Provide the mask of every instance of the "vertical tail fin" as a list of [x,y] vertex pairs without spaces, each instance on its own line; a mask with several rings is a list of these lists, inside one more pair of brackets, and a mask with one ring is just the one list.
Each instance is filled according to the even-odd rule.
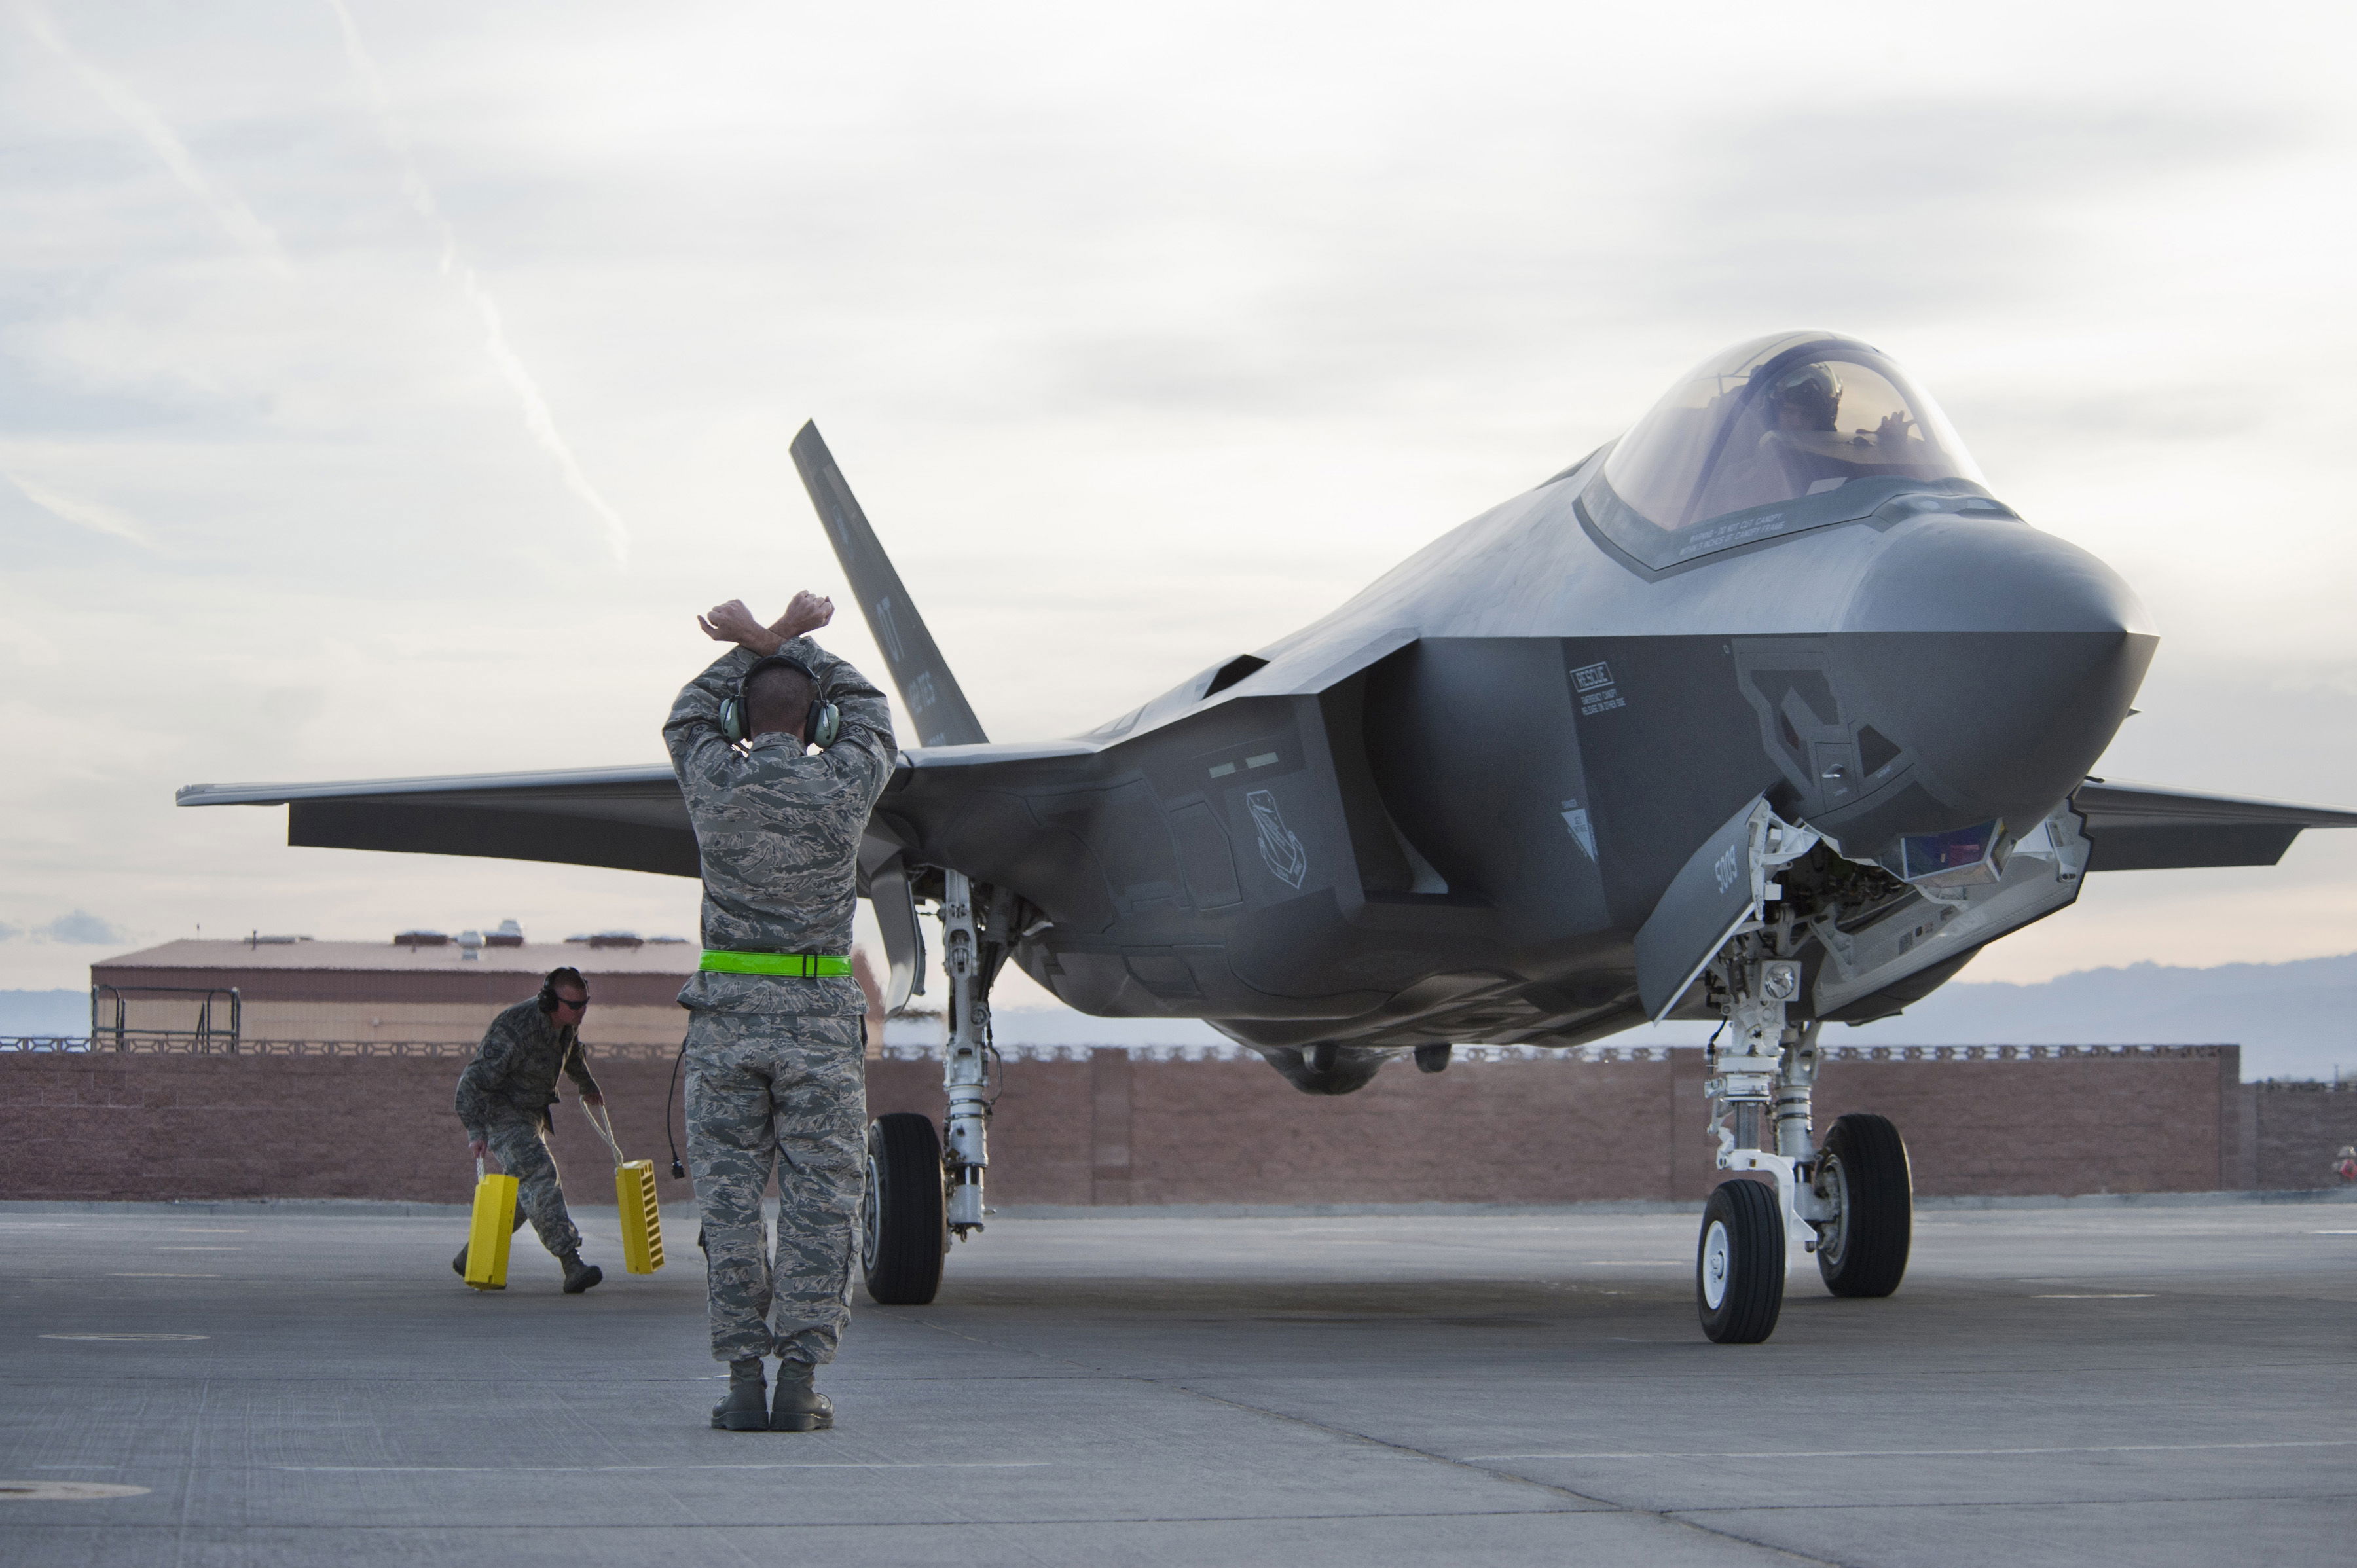
[[877,643],[883,651],[893,681],[916,725],[920,746],[979,744],[987,738],[813,423],[806,423],[791,444],[791,453]]

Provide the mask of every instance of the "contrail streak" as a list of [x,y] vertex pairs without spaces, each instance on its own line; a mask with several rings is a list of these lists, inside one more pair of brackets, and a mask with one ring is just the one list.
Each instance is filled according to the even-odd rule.
[[152,550],[156,548],[155,542],[136,521],[116,509],[84,498],[67,495],[26,478],[12,469],[0,468],[0,480],[5,480],[37,506],[59,519],[93,532],[116,537]]
[[97,69],[70,46],[38,0],[23,0],[17,7],[21,20],[37,39],[72,69],[89,88],[139,134],[185,188],[205,205],[233,241],[261,257],[279,276],[291,276],[293,270],[274,231],[238,199],[218,188],[156,111],[118,79]]
[[442,243],[438,267],[445,275],[454,276],[484,328],[489,357],[517,397],[527,430],[555,463],[566,485],[598,518],[617,564],[627,564],[631,537],[627,523],[590,481],[560,431],[540,387],[508,340],[495,300],[474,269],[461,262],[455,228],[442,214],[393,113],[390,96],[344,0],[327,0],[340,23],[348,59],[368,91],[384,138],[401,164],[404,193],[415,211],[437,231]]

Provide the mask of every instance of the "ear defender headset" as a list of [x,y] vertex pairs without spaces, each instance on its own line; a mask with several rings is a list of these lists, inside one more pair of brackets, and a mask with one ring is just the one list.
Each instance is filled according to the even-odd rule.
[[800,661],[780,653],[758,659],[740,680],[735,696],[722,700],[720,725],[729,741],[740,743],[750,740],[746,688],[756,675],[770,668],[788,668],[800,673],[812,683],[813,694],[801,737],[805,745],[823,749],[833,745],[840,733],[841,720],[837,705],[818,700],[819,682],[813,672]]
[[577,971],[565,966],[554,971],[545,978],[536,998],[537,1009],[544,1015],[553,1015],[560,1004],[554,987],[560,976],[583,990],[586,998],[587,988]]

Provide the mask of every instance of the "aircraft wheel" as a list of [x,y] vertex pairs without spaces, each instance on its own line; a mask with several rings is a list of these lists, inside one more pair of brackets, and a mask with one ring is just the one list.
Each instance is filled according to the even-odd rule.
[[938,1134],[927,1116],[896,1112],[875,1119],[866,1134],[866,1178],[861,1215],[861,1258],[866,1292],[878,1305],[927,1305],[935,1298],[941,1280],[947,1244],[942,1156]]
[[1765,1341],[1773,1333],[1781,1307],[1785,1268],[1783,1223],[1775,1188],[1753,1181],[1732,1178],[1719,1185],[1708,1200],[1702,1221],[1696,1278],[1698,1309],[1706,1337],[1717,1343],[1749,1344]]
[[1815,1190],[1835,1208],[1835,1218],[1821,1226],[1817,1257],[1822,1277],[1834,1295],[1880,1298],[1895,1292],[1906,1271],[1911,1242],[1911,1171],[1905,1145],[1893,1123],[1880,1115],[1854,1112],[1838,1117],[1826,1135],[1816,1164]]

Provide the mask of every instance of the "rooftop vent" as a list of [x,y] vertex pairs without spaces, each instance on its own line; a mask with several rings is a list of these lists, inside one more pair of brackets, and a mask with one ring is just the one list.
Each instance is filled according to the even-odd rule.
[[450,938],[441,931],[421,929],[400,932],[393,939],[393,945],[412,949],[449,945]]
[[646,940],[651,945],[685,945],[689,940],[676,935],[656,935]]
[[643,939],[634,932],[618,930],[595,933],[587,939],[588,945],[593,949],[622,948],[633,950],[644,945]]
[[511,918],[502,921],[497,929],[485,934],[484,945],[493,948],[513,948],[524,945],[524,937],[517,921]]
[[261,945],[290,945],[314,940],[310,935],[265,934],[255,931],[247,940],[250,947],[257,947]]

